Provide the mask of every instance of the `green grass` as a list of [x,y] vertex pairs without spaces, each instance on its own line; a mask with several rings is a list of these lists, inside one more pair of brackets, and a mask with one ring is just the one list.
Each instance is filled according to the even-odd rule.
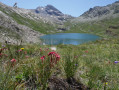
[[[114,63],[114,61],[119,61],[119,38],[118,40],[119,32],[119,18],[114,18],[110,19],[105,19],[100,21],[96,21],[84,23],[78,22],[80,23],[74,23],[66,22],[65,25],[66,27],[69,26],[71,27],[70,30],[63,32],[66,33],[89,33],[98,35],[106,39],[99,40],[92,42],[75,46],[76,45],[56,45],[57,49],[55,52],[56,52],[60,55],[60,59],[56,65],[54,62],[51,62],[51,57],[47,54],[52,51],[50,49],[51,46],[47,45],[43,46],[39,45],[19,45],[21,46],[13,45],[6,45],[6,49],[1,52],[0,53],[0,89],[9,90],[18,89],[22,90],[23,89],[34,89],[43,90],[47,87],[49,83],[48,80],[51,76],[55,74],[56,77],[63,78],[63,79],[74,78],[79,82],[80,82],[87,86],[93,90],[118,90],[119,88],[118,84],[119,80],[118,78],[119,76],[119,63]],[[13,12],[14,13],[9,13],[5,12],[2,8],[0,8],[3,12],[12,17],[17,23],[28,26],[42,33],[46,33],[50,30],[54,30],[54,27],[49,24],[46,24],[41,21],[42,22],[37,22],[21,16]],[[46,56],[44,62],[40,58],[44,55]],[[12,64],[11,59],[15,58],[17,62],[13,63]],[[17,52],[15,52],[21,49],[19,48],[24,48],[24,50]],[[111,31],[111,33],[106,33],[106,29],[107,30]],[[1,43],[0,48],[4,48]],[[56,60],[55,56],[52,56],[54,60]],[[110,26],[116,27],[117,28],[110,28]],[[1,30],[4,27],[0,27]],[[52,69],[51,65],[53,65]]]
[[[69,21],[65,23],[66,26],[70,26],[70,30],[64,32],[67,33],[89,33],[98,35],[102,37],[108,38],[113,37],[113,38],[119,36],[119,24],[118,26],[119,21],[119,17],[116,18],[105,19],[98,21],[84,22],[85,23],[78,21],[80,22],[76,23],[72,22],[72,23]],[[108,28],[111,26],[116,26],[117,28],[116,29],[112,28]],[[106,30],[111,31],[111,33],[106,33]]]
[[10,15],[16,22],[20,24],[25,25],[33,29],[34,30],[38,31],[45,34],[50,33],[50,31],[55,31],[55,27],[49,23],[43,23],[42,19],[41,21],[35,21],[28,18],[23,17],[15,13],[11,13]]
[[[117,90],[119,89],[118,82],[119,82],[118,77],[118,73],[119,63],[115,64],[114,61],[118,61],[119,59],[119,51],[118,53],[119,47],[119,39],[110,39],[106,40],[100,40],[93,42],[85,44],[74,46],[76,45],[59,45],[55,46],[57,47],[56,53],[57,51],[60,56],[60,61],[55,65],[54,63],[54,67],[50,69],[50,64],[47,63],[49,63],[48,54],[52,50],[49,50],[50,46],[31,45],[19,46],[13,45],[7,46],[5,47],[9,49],[1,53],[7,54],[8,56],[9,57],[4,57],[4,56],[0,58],[0,67],[1,65],[0,72],[0,84],[2,88],[7,89],[13,89],[13,88],[17,89],[34,88],[38,89],[38,88],[42,89],[44,87],[45,89],[48,85],[48,84],[47,80],[55,73],[57,77],[64,78],[64,79],[72,77],[76,78],[77,81],[82,83],[87,86],[95,90],[96,89],[101,90],[105,88],[110,90]],[[9,66],[12,64],[10,61],[12,58],[16,58],[16,62],[13,67]],[[42,56],[45,55],[46,57],[44,62],[42,65],[42,60],[40,60],[41,55]],[[16,53],[16,51],[23,47],[24,49],[22,52]],[[57,73],[57,68],[62,71],[59,73]],[[24,51],[27,51],[27,54],[24,54]],[[26,56],[30,56],[27,59]],[[47,72],[45,71],[48,70]],[[7,74],[7,79],[6,77]]]

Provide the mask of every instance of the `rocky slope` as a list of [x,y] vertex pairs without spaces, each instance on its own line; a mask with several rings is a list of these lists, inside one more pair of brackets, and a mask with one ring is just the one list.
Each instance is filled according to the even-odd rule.
[[[33,12],[45,18],[47,18],[47,20],[49,20],[49,21],[54,21],[55,23],[62,23],[64,21],[68,20],[68,19],[74,18],[71,15],[67,15],[62,13],[62,12],[57,9],[53,6],[52,5],[48,5],[44,7],[41,7],[40,6],[35,9],[30,10]],[[56,22],[57,21],[57,22]]]
[[104,7],[98,6],[93,7],[95,8],[90,8],[89,10],[85,12],[80,16],[79,17],[74,19],[73,21],[88,21],[97,20],[101,20],[106,18],[106,19],[118,17],[119,15],[119,1],[116,1],[115,3],[107,5],[108,6],[102,6]]
[[17,22],[16,21],[13,17],[10,16],[14,13],[15,13],[14,8],[7,6],[1,3],[0,4],[0,42],[4,42],[7,41],[13,44],[15,44],[19,42],[21,40],[25,43],[35,43],[40,42],[39,38],[41,34],[42,35],[40,32],[36,31],[31,28],[28,27],[24,25],[22,25]]
[[59,27],[63,27],[63,23],[67,20],[73,17],[69,15],[66,15],[61,12],[51,5],[47,5],[46,7],[39,7],[33,10],[29,9],[25,9],[16,7],[12,7],[5,5],[2,3],[0,3],[0,42],[4,42],[6,40],[13,43],[18,43],[16,42],[22,39],[24,42],[31,43],[35,43],[40,42],[39,37],[44,34],[41,33],[52,33],[57,31],[58,30],[65,30],[65,28],[61,28]]

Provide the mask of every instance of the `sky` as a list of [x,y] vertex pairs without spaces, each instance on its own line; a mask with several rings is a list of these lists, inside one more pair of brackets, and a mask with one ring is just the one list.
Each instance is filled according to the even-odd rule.
[[30,9],[34,9],[38,7],[39,6],[45,6],[49,4],[52,5],[63,13],[66,14],[73,15],[71,16],[77,17],[84,13],[85,11],[89,10],[89,9],[94,7],[95,6],[104,6],[110,4],[111,4],[116,1],[119,1],[117,0],[0,0],[0,2],[1,2],[7,5],[12,6],[13,6],[15,2],[17,2],[17,6],[20,8]]

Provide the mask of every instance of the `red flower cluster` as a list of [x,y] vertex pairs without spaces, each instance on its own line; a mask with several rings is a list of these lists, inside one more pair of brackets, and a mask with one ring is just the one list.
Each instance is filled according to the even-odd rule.
[[88,53],[88,51],[85,51],[85,53]]
[[16,59],[12,59],[11,61],[12,63],[16,62]]
[[11,66],[14,67],[16,60],[17,59],[12,59],[11,62],[12,62]]
[[45,56],[43,55],[40,59],[42,60],[42,64],[44,59],[45,61]]
[[[60,58],[60,55],[57,53],[53,51],[54,52],[50,52],[49,51],[48,56],[50,56],[50,65],[53,66],[54,62],[56,65],[58,60],[59,62]],[[40,59],[42,60],[42,64],[44,59],[45,61],[45,56],[42,56]]]
[[53,51],[54,52],[51,52],[47,55],[50,56],[50,64],[53,65],[53,63],[57,64],[57,61],[61,60],[60,59],[60,55]]

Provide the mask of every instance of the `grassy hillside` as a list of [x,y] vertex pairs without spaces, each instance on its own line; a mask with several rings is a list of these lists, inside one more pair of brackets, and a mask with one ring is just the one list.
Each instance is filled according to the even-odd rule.
[[13,18],[13,20],[14,20],[19,24],[25,25],[33,29],[34,30],[38,31],[45,34],[55,32],[56,31],[55,28],[57,28],[50,23],[44,23],[42,20],[38,21],[33,20],[22,16],[18,14],[13,11],[12,11],[8,8],[4,8],[0,7],[0,11],[4,12],[4,13]]
[[45,23],[41,20],[42,21],[35,21],[28,18],[23,17],[15,13],[11,13],[10,15],[16,22],[20,24],[25,25],[33,29],[34,30],[38,31],[45,34],[50,33],[52,33],[49,31],[55,31],[55,27],[51,24],[49,23]]
[[70,30],[66,31],[66,33],[89,33],[98,35],[102,37],[115,37],[119,36],[119,17],[115,18],[106,19],[98,21],[83,22],[85,23],[81,22],[76,23],[72,22],[68,22],[64,24],[67,26],[70,26],[71,27]]

